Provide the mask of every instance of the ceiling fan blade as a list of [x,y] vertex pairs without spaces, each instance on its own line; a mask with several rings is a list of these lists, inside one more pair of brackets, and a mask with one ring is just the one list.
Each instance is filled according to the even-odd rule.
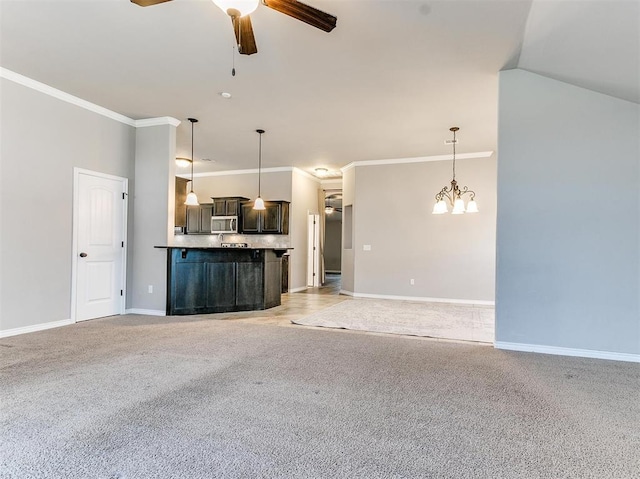
[[334,16],[307,5],[296,0],[262,0],[262,3],[268,7],[297,19],[326,32],[332,31],[336,26],[337,18]]
[[131,0],[131,2],[143,7],[151,6],[169,1],[172,1],[170,0]]
[[238,47],[238,53],[245,55],[249,55],[257,53],[257,48],[251,22],[250,16],[247,15],[242,17],[236,16],[231,17]]

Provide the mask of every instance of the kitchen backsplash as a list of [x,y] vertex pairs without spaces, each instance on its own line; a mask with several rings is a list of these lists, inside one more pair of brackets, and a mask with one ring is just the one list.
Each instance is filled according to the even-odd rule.
[[220,235],[189,235],[177,234],[173,238],[170,246],[209,247],[220,246],[221,243],[247,243],[252,247],[265,247],[290,248],[290,239],[289,235],[251,235],[233,234],[229,233],[222,236],[222,242]]

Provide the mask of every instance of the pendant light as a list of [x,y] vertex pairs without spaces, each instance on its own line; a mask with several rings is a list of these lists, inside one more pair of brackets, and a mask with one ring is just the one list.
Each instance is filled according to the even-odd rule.
[[[456,136],[456,132],[460,129],[457,127],[451,127],[450,130],[453,134],[453,177],[449,186],[443,187],[439,193],[435,196],[436,202],[433,208],[432,214],[443,214],[448,212],[448,208],[447,203],[453,206],[451,214],[477,213],[479,211],[475,199],[475,193],[466,186],[460,189],[455,178],[455,172]],[[466,208],[462,196],[469,193],[469,201]]]
[[258,183],[258,196],[254,203],[253,210],[265,210],[265,206],[264,202],[261,197],[261,174],[262,140],[262,136],[266,131],[258,128],[256,131],[259,135],[259,160]]
[[191,152],[191,189],[189,193],[186,198],[185,205],[194,206],[200,205],[198,201],[197,196],[193,190],[193,176],[194,146],[194,138],[193,131],[194,123],[198,122],[198,120],[194,118],[187,118],[191,123],[191,141],[192,145]]

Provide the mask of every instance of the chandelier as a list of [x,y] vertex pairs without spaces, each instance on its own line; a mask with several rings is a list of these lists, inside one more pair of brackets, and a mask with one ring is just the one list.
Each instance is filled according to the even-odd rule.
[[[475,192],[470,190],[465,185],[461,190],[455,178],[455,161],[456,133],[459,129],[458,127],[451,127],[450,129],[453,133],[453,177],[451,181],[450,186],[446,186],[435,196],[436,202],[433,209],[432,214],[443,214],[449,211],[447,203],[453,206],[451,214],[478,213],[478,208],[475,199]],[[469,193],[469,200],[465,208],[464,200],[462,196]]]

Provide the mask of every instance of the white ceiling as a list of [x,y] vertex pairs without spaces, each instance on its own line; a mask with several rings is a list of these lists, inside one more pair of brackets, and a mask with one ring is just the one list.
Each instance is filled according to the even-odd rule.
[[[1,0],[1,66],[135,119],[163,116],[199,118],[195,128],[195,159],[210,158],[216,162],[196,161],[195,172],[255,168],[257,164],[258,136],[254,129],[263,128],[263,167],[296,166],[311,171],[319,165],[334,170],[353,161],[400,158],[450,153],[449,126],[459,126],[459,153],[495,150],[497,141],[497,80],[500,69],[519,67],[635,102],[640,101],[640,2],[611,0],[591,1],[531,0],[441,0],[437,1],[351,0],[307,0],[309,4],[339,17],[336,29],[328,34],[261,5],[251,16],[259,53],[235,58],[237,76],[231,77],[234,38],[229,18],[209,0],[177,0],[142,9],[126,0]],[[190,124],[185,120],[178,128],[178,156],[190,157]],[[228,91],[234,96],[227,101],[217,94]]]

